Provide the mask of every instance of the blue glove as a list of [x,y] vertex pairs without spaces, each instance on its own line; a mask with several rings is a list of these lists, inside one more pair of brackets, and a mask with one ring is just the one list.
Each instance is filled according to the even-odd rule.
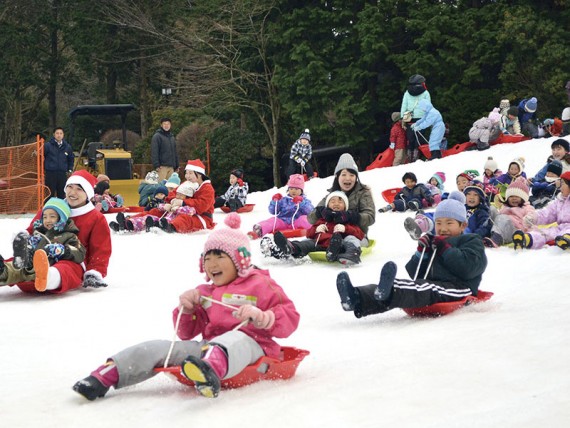
[[38,247],[37,246],[41,239],[41,236],[37,235],[34,234],[28,238],[28,243],[30,247],[34,250]]
[[59,261],[63,256],[65,252],[65,248],[64,245],[57,243],[53,243],[51,244],[47,244],[44,248],[45,252],[47,253],[48,257],[54,260],[55,261]]

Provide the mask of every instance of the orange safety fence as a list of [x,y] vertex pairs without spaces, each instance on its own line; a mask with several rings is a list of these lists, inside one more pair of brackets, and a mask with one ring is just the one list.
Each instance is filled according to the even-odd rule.
[[34,143],[11,147],[0,148],[0,214],[16,214],[36,212],[41,208],[44,200],[49,193],[49,189],[44,184],[44,139],[37,136]]

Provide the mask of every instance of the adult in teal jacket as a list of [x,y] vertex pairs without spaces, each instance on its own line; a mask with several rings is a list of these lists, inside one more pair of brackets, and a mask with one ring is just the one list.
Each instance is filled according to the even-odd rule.
[[419,109],[419,102],[424,99],[430,101],[431,101],[431,97],[426,85],[426,78],[418,74],[411,76],[408,81],[407,89],[403,96],[400,113],[401,117],[405,117],[406,112],[412,112],[412,120],[404,124],[407,125],[406,131],[406,135],[409,142],[408,147],[408,158],[411,163],[418,159],[418,146],[424,139],[423,134],[419,136],[411,129],[411,125],[413,124],[423,117],[424,113],[423,111]]
[[430,101],[424,99],[419,102],[418,108],[424,112],[424,114],[422,118],[414,124],[411,127],[413,131],[419,131],[427,128],[432,127],[429,140],[429,147],[432,159],[441,158],[441,144],[445,131],[445,125],[439,111],[433,107]]

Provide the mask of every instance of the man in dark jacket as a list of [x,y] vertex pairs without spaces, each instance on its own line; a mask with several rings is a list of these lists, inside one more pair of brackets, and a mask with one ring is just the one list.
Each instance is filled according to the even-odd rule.
[[64,140],[64,132],[62,127],[56,127],[53,136],[44,146],[44,157],[45,185],[49,188],[51,196],[63,199],[66,197],[64,189],[67,178],[73,171],[74,167],[74,154],[71,145]]
[[171,131],[171,120],[168,118],[161,118],[161,125],[154,135],[151,141],[151,161],[154,169],[158,172],[159,178],[159,182],[169,178],[172,173],[179,168],[179,162],[176,147],[176,143],[175,138]]

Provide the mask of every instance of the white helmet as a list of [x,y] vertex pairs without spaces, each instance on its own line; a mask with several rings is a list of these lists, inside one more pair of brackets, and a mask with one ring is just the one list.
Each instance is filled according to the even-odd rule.
[[562,114],[562,118],[561,116],[562,121],[569,121],[570,119],[570,107],[566,107],[563,111]]

